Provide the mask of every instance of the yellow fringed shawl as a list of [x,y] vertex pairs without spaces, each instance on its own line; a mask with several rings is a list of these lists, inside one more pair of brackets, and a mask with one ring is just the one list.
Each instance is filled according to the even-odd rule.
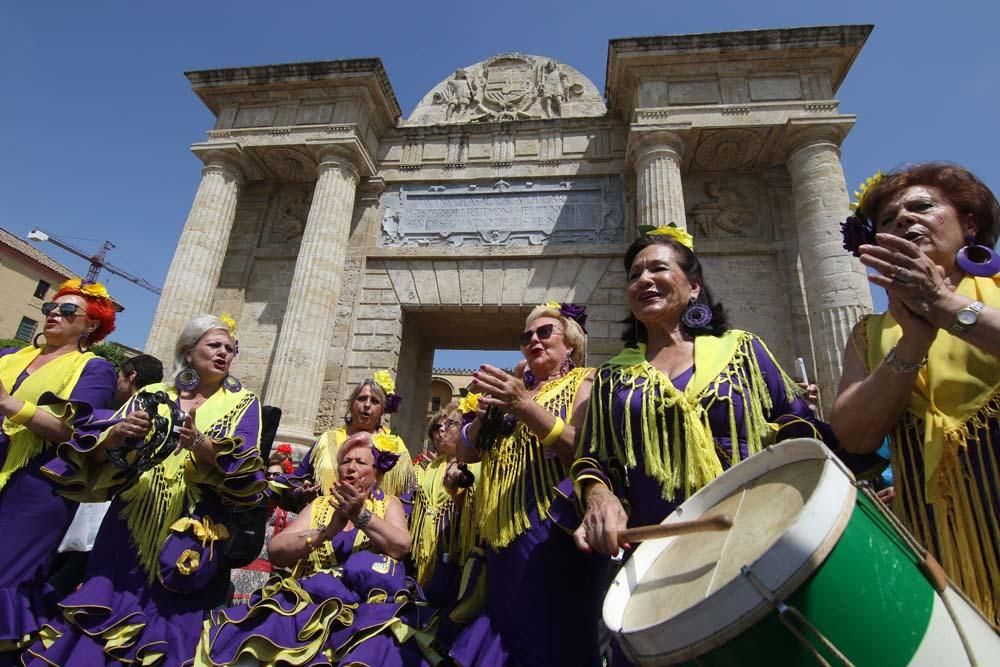
[[[481,464],[481,475],[477,483],[474,507],[474,523],[483,539],[495,549],[504,548],[530,527],[527,504],[528,480],[532,483],[539,516],[545,517],[555,492],[554,487],[569,474],[567,468],[557,457],[548,458],[539,438],[520,422],[512,435],[499,440],[493,449],[485,452]],[[592,372],[591,368],[575,368],[565,375],[542,385],[534,400],[548,412],[560,416],[568,423],[572,418],[573,406],[579,388]]]
[[[448,465],[448,457],[440,456],[428,464],[427,469],[419,469],[417,473],[418,483],[414,495],[414,505],[410,520],[410,531],[412,540],[411,555],[416,567],[418,583],[425,586],[431,579],[441,548],[458,562],[463,562],[466,554],[465,542],[459,543],[460,525],[460,508],[471,502],[472,488],[462,491],[463,498],[453,498],[444,487],[444,478]],[[468,464],[469,469],[478,481],[480,473],[480,463]]]
[[[733,329],[720,336],[699,336],[694,339],[694,374],[684,391],[678,390],[667,376],[646,360],[646,346],[627,348],[610,360],[597,374],[590,404],[590,451],[603,461],[614,455],[629,469],[637,465],[637,445],[641,450],[646,474],[660,482],[664,500],[673,501],[679,489],[686,497],[720,475],[723,470],[709,416],[709,408],[720,402],[728,405],[731,465],[738,464],[740,457],[736,407],[729,394],[719,390],[723,387],[741,394],[748,452],[751,456],[771,442],[775,430],[765,417],[774,405],[752,345],[756,339],[777,369],[782,370],[763,342],[748,332]],[[614,391],[622,387],[627,389],[622,438],[613,419]],[[641,393],[640,433],[632,433],[633,394]],[[793,381],[781,370],[786,392],[791,397],[801,393]]]
[[[63,399],[68,398],[82,374],[88,361],[97,357],[90,352],[71,351],[51,360],[31,373],[12,395],[16,398],[36,404],[43,393],[50,392]],[[4,418],[2,427],[10,442],[7,454],[0,469],[0,490],[4,487],[14,473],[21,469],[45,449],[45,441],[25,426]],[[8,391],[13,387],[17,379],[40,354],[42,349],[31,346],[0,358],[0,380]],[[38,408],[54,414],[48,406]]]
[[[320,485],[320,493],[325,495],[333,488],[338,479],[337,452],[348,436],[346,427],[342,426],[324,432],[313,448],[310,461],[313,467],[314,481]],[[399,497],[412,489],[416,484],[416,472],[408,452],[405,448],[400,452],[395,452],[401,456],[392,469],[385,473],[379,483],[380,488],[388,495]],[[388,429],[383,428],[382,432],[389,433]]]
[[[124,503],[121,516],[126,522],[141,563],[151,584],[155,577],[160,549],[169,535],[170,527],[184,514],[193,510],[200,497],[199,482],[208,480],[214,473],[202,470],[204,464],[197,462],[192,452],[182,449],[173,453],[159,464],[141,474],[134,484],[118,495]],[[198,430],[216,440],[232,439],[237,427],[247,411],[255,403],[255,396],[245,389],[233,393],[221,388],[195,412],[195,424]],[[177,388],[164,383],[143,388],[150,392],[165,391],[174,402],[178,401]],[[126,415],[136,409],[134,396],[118,412],[116,416]],[[160,411],[167,410],[166,406],[160,405]]]
[[[1000,487],[1000,443],[991,442],[990,427],[1000,421],[1000,360],[944,331],[940,331],[929,349],[927,366],[919,371],[905,412],[890,435],[890,448],[897,494],[893,509],[921,543],[933,550],[947,573],[995,624],[1000,624],[1000,608],[996,587],[1000,581],[1000,517],[994,504],[979,489],[976,471],[987,489]],[[889,313],[869,316],[861,330],[867,350],[863,356],[871,373],[902,336],[902,330]],[[955,292],[994,307],[1000,306],[1000,278],[964,277]],[[919,467],[913,453],[919,453],[924,465]]]
[[[328,571],[332,569],[338,564],[331,540],[327,540],[294,565],[291,578],[298,579],[320,571]],[[311,502],[310,528],[315,530],[323,528],[329,525],[333,519],[335,509],[330,503],[327,497],[319,496]],[[380,498],[370,494],[365,501],[365,507],[375,516],[384,519],[391,495],[382,493]],[[366,533],[357,529],[351,553],[371,549],[371,543]]]

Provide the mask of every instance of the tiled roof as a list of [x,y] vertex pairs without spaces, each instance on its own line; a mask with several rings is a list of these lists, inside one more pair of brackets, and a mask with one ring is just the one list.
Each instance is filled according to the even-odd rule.
[[79,277],[77,273],[66,267],[39,250],[26,240],[22,240],[5,229],[0,226],[0,245],[6,246],[54,272],[66,279]]

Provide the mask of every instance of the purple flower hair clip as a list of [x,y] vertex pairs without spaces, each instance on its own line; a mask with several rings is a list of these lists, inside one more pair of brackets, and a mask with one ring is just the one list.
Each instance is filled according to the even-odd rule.
[[856,257],[860,257],[859,248],[862,244],[875,244],[875,234],[873,224],[862,214],[857,213],[847,218],[845,222],[841,224],[841,229],[843,240],[843,247],[850,252]]
[[585,325],[587,318],[586,307],[571,303],[562,303],[558,311],[564,316],[577,322],[586,334],[587,331]]
[[395,393],[391,393],[386,395],[385,407],[384,412],[390,414],[394,413],[398,410],[403,399],[401,396]]
[[401,455],[381,450],[373,444],[371,448],[373,454],[374,462],[374,466],[376,470],[382,473],[386,473],[394,467]]

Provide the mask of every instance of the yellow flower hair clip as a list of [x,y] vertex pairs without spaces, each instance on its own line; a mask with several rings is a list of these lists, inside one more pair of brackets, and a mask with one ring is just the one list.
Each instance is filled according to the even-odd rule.
[[468,414],[476,414],[479,407],[479,401],[481,394],[469,392],[460,400],[458,408],[463,415]]
[[231,336],[235,341],[236,337],[236,322],[232,315],[227,312],[223,312],[219,317],[219,318],[227,327]]
[[107,290],[101,283],[88,281],[80,278],[75,278],[63,282],[60,286],[59,290],[68,289],[78,291],[83,294],[94,298],[111,299]]
[[864,211],[864,200],[869,191],[883,179],[885,174],[879,170],[872,176],[859,185],[858,189],[854,193],[855,201],[850,204],[850,210],[855,211],[860,210]]
[[667,236],[684,246],[693,251],[694,249],[694,240],[692,235],[685,230],[678,228],[673,222],[669,225],[656,227],[648,226],[639,226],[640,233],[647,236]]
[[385,412],[391,414],[397,411],[402,399],[402,397],[395,393],[395,382],[388,370],[379,370],[374,373],[373,378],[374,382],[381,388],[386,397]]
[[399,436],[390,433],[380,432],[374,435],[372,439],[373,445],[381,451],[396,454],[401,454],[406,451],[405,445],[403,441]]

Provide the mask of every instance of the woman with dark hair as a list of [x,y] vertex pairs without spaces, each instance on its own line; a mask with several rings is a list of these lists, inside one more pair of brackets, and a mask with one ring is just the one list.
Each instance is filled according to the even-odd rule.
[[[375,372],[374,377],[362,380],[353,390],[349,397],[343,425],[324,432],[301,461],[294,475],[282,476],[271,482],[271,486],[282,492],[285,497],[291,499],[287,503],[290,509],[297,509],[310,502],[319,495],[327,495],[336,483],[337,475],[336,454],[348,437],[361,433],[375,434],[388,431],[382,424],[382,415],[394,413],[403,399],[395,393],[395,384],[389,372],[384,370]],[[392,441],[398,444],[400,461],[380,479],[379,483],[387,494],[409,501],[409,493],[417,483],[412,461],[401,438],[395,437]]]
[[953,164],[931,163],[910,166],[869,180],[859,193],[854,215],[844,224],[845,248],[860,256],[862,263],[873,270],[868,280],[888,292],[888,312],[866,317],[858,323],[844,351],[843,373],[829,422],[846,450],[873,453],[888,435],[896,489],[893,510],[995,626],[1000,623],[1000,360],[1000,258],[992,248],[1000,233],[1000,205],[991,191],[968,170]]
[[48,611],[42,597],[50,561],[74,516],[78,503],[54,494],[52,483],[42,475],[43,464],[53,456],[54,444],[71,439],[75,429],[90,421],[94,410],[105,408],[115,394],[116,378],[112,365],[87,350],[115,329],[115,308],[104,286],[75,279],[62,284],[52,301],[41,305],[46,324],[33,345],[19,350],[0,349],[0,533],[10,540],[8,548],[0,551],[0,665],[15,658],[18,650],[35,639]]
[[689,233],[672,227],[660,227],[634,241],[623,258],[628,280],[627,299],[631,313],[626,332],[628,346],[597,371],[589,407],[572,473],[577,496],[582,499],[586,514],[574,537],[580,550],[614,556],[619,552],[618,534],[624,527],[659,523],[695,491],[781,436],[804,435],[819,437],[815,419],[793,380],[784,373],[762,341],[752,333],[729,328],[723,307],[711,297]]
[[[260,403],[229,371],[237,350],[234,321],[227,316],[199,315],[184,325],[175,347],[174,382],[149,385],[122,406],[113,419],[90,423],[57,449],[59,458],[47,463],[45,471],[65,495],[90,501],[114,498],[96,538],[82,586],[60,602],[61,616],[47,624],[21,658],[26,665],[144,664],[171,667],[191,664],[207,610],[225,602],[230,575],[223,551],[229,531],[225,525],[235,507],[252,507],[262,500],[266,484],[258,444],[260,433]],[[168,438],[155,454],[138,446],[175,418],[176,448]],[[171,403],[157,403],[155,415],[145,397],[158,394]]]

